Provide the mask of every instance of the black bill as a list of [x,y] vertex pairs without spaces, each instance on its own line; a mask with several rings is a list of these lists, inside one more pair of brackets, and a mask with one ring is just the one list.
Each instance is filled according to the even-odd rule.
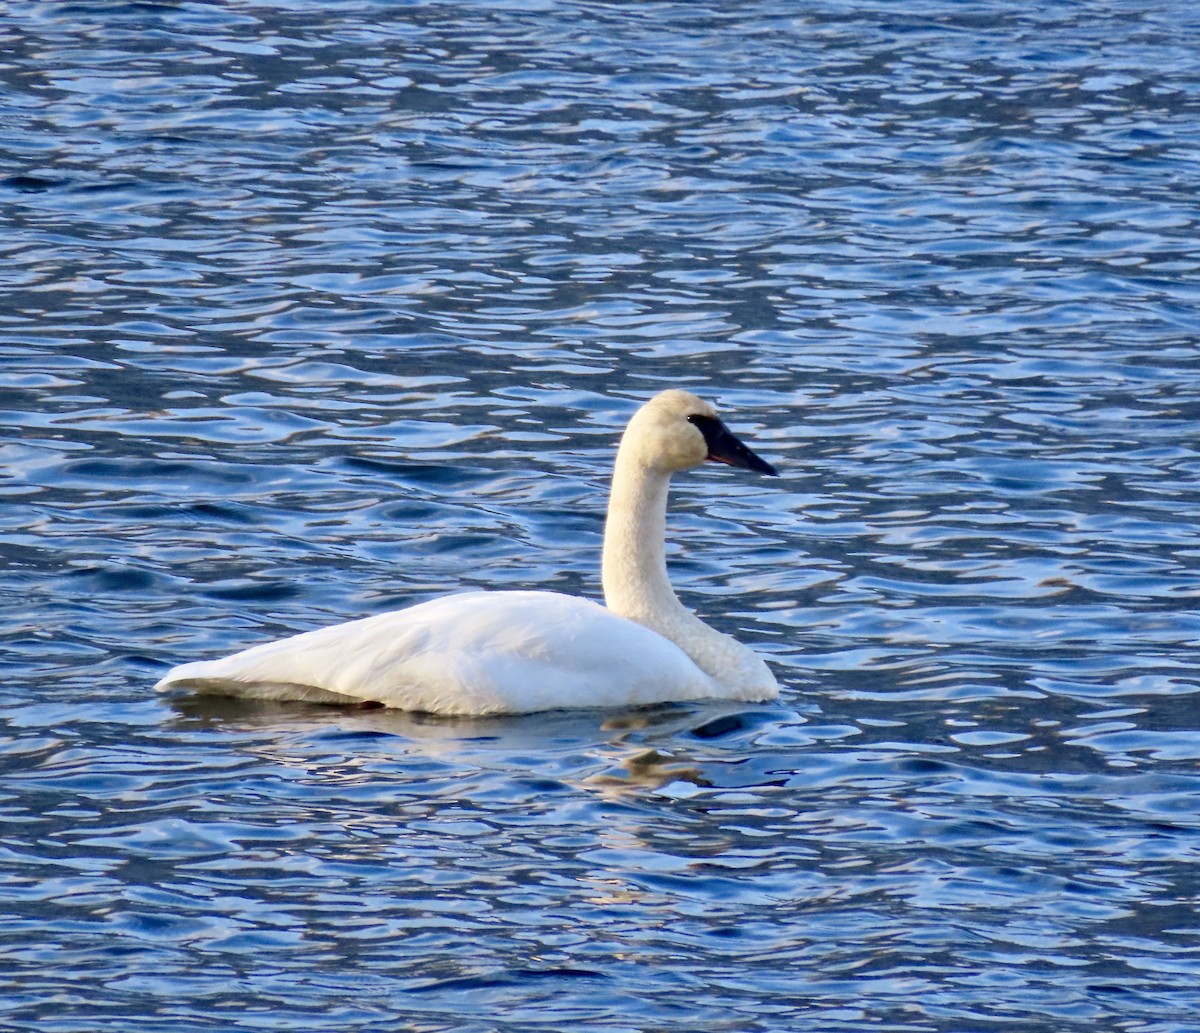
[[730,431],[721,420],[715,417],[694,415],[688,418],[702,433],[708,449],[708,460],[755,471],[772,476],[777,476],[777,469],[757,455]]

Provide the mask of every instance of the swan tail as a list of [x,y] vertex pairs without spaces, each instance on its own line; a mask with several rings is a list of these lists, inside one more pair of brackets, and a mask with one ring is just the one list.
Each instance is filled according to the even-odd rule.
[[210,666],[206,661],[177,666],[155,684],[155,689],[160,692],[185,691],[201,695],[211,695],[256,700],[322,703],[340,705],[360,704],[360,698],[316,686],[284,681],[250,681],[203,671]]

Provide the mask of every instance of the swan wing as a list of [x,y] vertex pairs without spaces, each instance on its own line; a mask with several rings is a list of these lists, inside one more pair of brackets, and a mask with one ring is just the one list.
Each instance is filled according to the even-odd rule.
[[562,707],[608,707],[720,696],[719,688],[680,648],[654,631],[619,616],[586,599],[547,592],[476,592],[439,598],[404,610],[385,613],[259,645],[222,659],[190,663],[174,668],[156,685],[160,690],[177,688],[241,697],[339,703],[371,701],[402,709],[454,715],[531,712]]

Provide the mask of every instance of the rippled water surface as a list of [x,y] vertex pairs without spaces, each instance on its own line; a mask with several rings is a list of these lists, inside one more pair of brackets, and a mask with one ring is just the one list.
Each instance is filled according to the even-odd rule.
[[[906,1031],[1200,1030],[1199,779],[1200,518],[1200,15],[1182,2],[709,3],[58,2],[6,3],[0,24],[1,400],[0,1028],[17,1031]],[[157,698],[150,687],[168,665],[471,586],[542,587],[595,596],[607,475],[619,429],[638,401],[671,384],[705,393],[784,475],[776,482],[712,467],[679,479],[671,522],[673,575],[687,602],[770,657],[785,689],[780,701],[454,722],[392,712]]]

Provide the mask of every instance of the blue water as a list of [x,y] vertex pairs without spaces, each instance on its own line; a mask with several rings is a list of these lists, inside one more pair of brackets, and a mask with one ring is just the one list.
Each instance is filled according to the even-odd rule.
[[[1032,1031],[1200,1031],[1200,732],[1200,492],[1200,13],[1181,2],[710,3],[56,2],[8,3],[0,23],[0,470],[0,1030],[48,1033],[251,1031]],[[607,476],[620,427],[641,398],[682,385],[718,401],[732,426],[783,472],[776,482],[714,467],[679,479],[671,521],[673,577],[687,602],[770,657],[785,689],[778,705],[711,704],[475,721],[156,697],[150,686],[169,665],[468,587],[538,587],[595,595]]]

